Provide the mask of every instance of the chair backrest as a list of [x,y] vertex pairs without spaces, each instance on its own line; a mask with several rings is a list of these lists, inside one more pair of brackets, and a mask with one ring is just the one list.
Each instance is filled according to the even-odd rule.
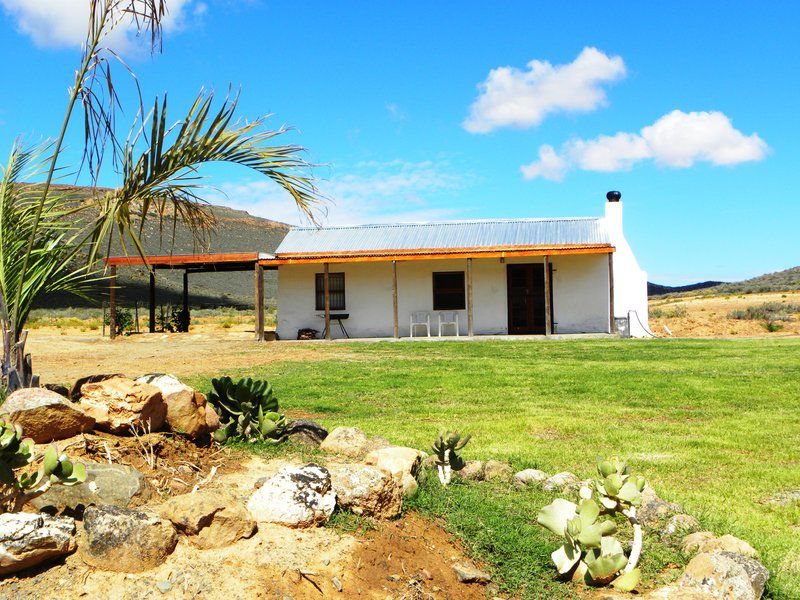
[[439,313],[439,318],[442,323],[455,323],[457,319],[457,312],[453,311],[443,311]]
[[416,311],[411,313],[411,319],[413,323],[427,323],[429,319],[429,313],[425,311]]

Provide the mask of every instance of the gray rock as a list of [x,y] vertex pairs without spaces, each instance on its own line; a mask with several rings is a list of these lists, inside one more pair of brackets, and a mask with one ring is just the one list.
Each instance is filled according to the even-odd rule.
[[342,592],[343,590],[343,586],[339,578],[337,577],[333,577],[331,581],[333,585],[338,592]]
[[24,388],[9,394],[2,407],[3,412],[9,414],[12,420],[22,426],[25,437],[30,437],[37,443],[47,443],[68,438],[90,430],[95,426],[95,419],[79,410],[76,405],[57,393],[44,388]]
[[690,534],[683,539],[683,548],[684,552],[689,553],[696,552],[700,553],[723,552],[730,552],[739,554],[750,557],[755,557],[757,554],[756,550],[747,542],[729,534],[724,535],[719,537],[708,531],[701,531]]
[[416,493],[418,489],[416,478],[421,466],[425,454],[414,448],[395,446],[371,451],[364,459],[365,464],[374,466],[381,470],[391,473],[392,477],[401,485],[404,495],[408,497]]
[[546,479],[543,484],[543,488],[547,491],[565,491],[575,489],[579,486],[580,481],[576,475],[570,472],[560,472]]
[[286,431],[291,441],[313,447],[317,447],[328,437],[328,430],[315,421],[308,419],[296,419],[289,422],[286,427]]
[[393,518],[400,514],[402,508],[403,490],[393,477],[386,472],[370,466],[354,464],[352,465],[329,465],[331,476],[332,486],[337,498],[337,502],[340,507],[345,508],[356,514],[381,518]]
[[384,437],[380,436],[373,436],[368,439],[366,447],[366,452],[369,453],[373,451],[382,449],[392,447],[393,445],[389,440]]
[[336,505],[336,496],[332,488],[331,477],[327,469],[316,464],[308,464],[301,467],[284,467],[274,476],[265,482],[251,497],[246,506],[257,521],[275,523],[292,527],[308,527],[323,524],[329,519]]
[[167,580],[162,580],[157,582],[156,586],[161,593],[165,594],[172,589],[172,583]]
[[700,553],[691,560],[677,585],[682,589],[698,590],[705,593],[711,598],[734,598],[738,600],[759,600],[763,594],[769,575],[768,570],[756,559],[733,552]]
[[491,581],[491,576],[487,573],[478,569],[472,565],[462,563],[458,563],[452,567],[460,582],[465,583],[475,583],[486,584]]
[[85,463],[87,478],[85,482],[72,486],[53,486],[44,494],[32,500],[29,505],[38,510],[65,512],[80,516],[85,508],[92,505],[111,505],[123,507],[129,507],[145,503],[152,495],[152,490],[143,474],[132,467],[118,464],[94,463]]
[[365,433],[359,429],[352,427],[335,427],[320,445],[320,450],[327,453],[338,454],[353,458],[357,458],[365,454],[368,442],[368,439]]
[[173,551],[177,543],[177,534],[171,523],[152,513],[112,506],[92,507],[86,509],[83,522],[87,542],[78,549],[84,562],[102,570],[133,573],[150,569],[162,564]]
[[210,433],[206,420],[206,397],[198,391],[184,384],[176,376],[165,374],[149,374],[138,378],[136,382],[148,384],[153,386],[160,390],[163,401],[166,405],[166,421],[171,431],[185,435],[194,439]]
[[795,489],[793,490],[786,490],[778,492],[766,500],[767,503],[782,507],[791,504],[800,502],[800,489]]
[[484,466],[484,480],[489,481],[494,480],[507,481],[511,480],[514,472],[510,465],[501,461],[493,460],[487,460]]
[[516,488],[523,488],[534,483],[541,483],[548,479],[549,475],[543,471],[536,469],[526,469],[515,474],[512,481]]
[[454,472],[454,475],[464,480],[473,481],[484,481],[484,474],[485,464],[483,461],[475,460],[468,460],[460,471]]
[[646,486],[642,492],[642,501],[637,513],[639,521],[644,525],[655,528],[659,527],[671,517],[674,515],[683,513],[683,507],[677,503],[666,502],[659,497],[651,486]]
[[665,526],[662,530],[662,538],[666,540],[671,540],[700,530],[701,526],[698,520],[690,515],[682,514],[678,514],[671,517]]
[[53,517],[42,514],[18,513],[2,513],[0,517],[0,575],[11,573],[51,560],[70,553],[76,548],[75,533],[76,529],[74,520],[68,517]]

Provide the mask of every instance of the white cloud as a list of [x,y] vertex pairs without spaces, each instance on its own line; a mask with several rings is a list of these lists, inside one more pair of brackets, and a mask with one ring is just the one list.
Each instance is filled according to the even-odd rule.
[[566,160],[557,154],[554,148],[549,145],[542,145],[539,150],[539,160],[521,167],[521,170],[525,179],[532,179],[540,177],[553,181],[562,181],[568,168],[568,164]]
[[[348,172],[335,174],[329,178],[318,182],[320,189],[331,201],[327,206],[327,215],[321,215],[320,224],[354,224],[358,223],[426,221],[443,219],[453,215],[453,210],[431,206],[430,201],[439,196],[454,192],[467,184],[467,178],[454,174],[447,163],[428,161],[416,163],[397,160],[386,162],[371,161],[359,163]],[[221,193],[211,192],[205,196],[208,201],[246,211],[254,215],[293,224],[304,220],[287,193],[270,181],[260,179],[238,182],[228,182],[218,186]]]
[[733,165],[746,162],[763,160],[769,149],[767,145],[756,133],[746,135],[734,128],[730,119],[720,111],[686,113],[676,109],[636,133],[620,132],[613,136],[602,135],[590,140],[577,139],[569,141],[562,145],[560,153],[556,153],[551,145],[540,146],[538,160],[521,167],[524,177],[529,180],[538,177],[560,181],[569,169],[605,172],[614,172],[628,170],[641,161],[652,160],[658,165],[676,168],[688,168],[699,162],[708,162],[715,165]]
[[500,67],[491,70],[486,80],[479,85],[480,94],[471,107],[469,116],[463,123],[464,128],[471,133],[486,133],[501,127],[511,126],[526,128],[540,124],[547,115],[557,112],[590,112],[605,104],[606,100],[605,92],[602,86],[624,77],[626,68],[622,58],[618,56],[610,57],[596,48],[586,46],[572,63],[554,66],[546,61],[534,60],[528,63],[526,71],[513,67]]
[[[0,0],[0,4],[16,20],[18,29],[23,33],[31,37],[38,46],[47,47],[71,47],[80,46],[85,40],[90,4],[88,0]],[[205,3],[192,0],[167,0],[168,13],[163,21],[164,31],[173,31],[180,28],[185,24],[187,16],[194,4],[193,14],[195,18],[200,18],[207,8]],[[133,25],[121,24],[110,35],[107,45],[117,51],[126,51],[134,44]]]
[[401,107],[395,103],[386,103],[385,108],[387,112],[390,119],[396,121],[407,121],[407,115]]

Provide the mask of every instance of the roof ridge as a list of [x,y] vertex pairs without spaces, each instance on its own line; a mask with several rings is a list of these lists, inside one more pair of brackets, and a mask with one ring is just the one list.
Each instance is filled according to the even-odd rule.
[[539,222],[562,221],[598,221],[603,219],[603,217],[597,216],[591,217],[586,216],[582,217],[554,217],[532,218],[490,219],[457,220],[445,221],[433,221],[411,222],[354,224],[335,225],[315,227],[316,226],[292,226],[289,231],[310,231],[344,229],[377,228],[384,227],[394,228],[399,227],[446,226],[497,223],[522,223]]

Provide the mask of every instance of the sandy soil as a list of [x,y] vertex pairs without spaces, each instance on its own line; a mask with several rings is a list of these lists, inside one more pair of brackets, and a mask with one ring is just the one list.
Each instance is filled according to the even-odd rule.
[[[778,302],[800,304],[800,292],[773,293],[721,296],[690,296],[682,298],[660,299],[650,299],[650,309],[657,308],[662,310],[666,316],[650,319],[650,329],[660,337],[669,337],[663,327],[667,326],[675,337],[750,337],[754,336],[775,337],[791,335],[800,335],[800,318],[784,323],[784,329],[778,332],[767,332],[760,321],[729,319],[728,315],[732,310],[745,309],[749,306],[755,306],[768,302]],[[680,313],[685,311],[685,315],[677,316],[668,316],[676,310]]]
[[[380,599],[457,599],[474,600],[486,597],[486,587],[459,583],[452,569],[454,562],[468,561],[462,546],[439,526],[410,511],[398,520],[375,522],[376,528],[364,534],[348,534],[329,527],[297,530],[263,523],[253,537],[221,549],[199,550],[182,537],[177,548],[163,566],[138,574],[104,572],[88,567],[77,552],[60,562],[0,580],[0,596],[24,600],[76,598],[120,600],[155,598],[230,600],[268,598],[317,599],[330,597]],[[201,488],[206,491],[224,488],[246,499],[253,491],[255,481],[261,477],[274,475],[281,466],[301,463],[293,459],[275,459],[268,461],[228,449],[220,473]],[[169,452],[161,457],[162,465],[181,466],[180,454]],[[334,577],[341,584],[342,592],[337,591]]]
[[[113,341],[97,332],[62,329],[39,328],[30,332],[27,346],[33,357],[35,372],[39,374],[43,383],[69,383],[82,376],[112,371],[134,376],[149,372],[168,372],[181,377],[227,368],[245,368],[280,361],[315,359],[326,360],[334,348],[323,344],[274,343],[253,341],[253,332],[217,330],[210,330],[185,334],[137,334],[118,338]],[[348,353],[343,347],[336,347],[336,356],[340,358]]]

